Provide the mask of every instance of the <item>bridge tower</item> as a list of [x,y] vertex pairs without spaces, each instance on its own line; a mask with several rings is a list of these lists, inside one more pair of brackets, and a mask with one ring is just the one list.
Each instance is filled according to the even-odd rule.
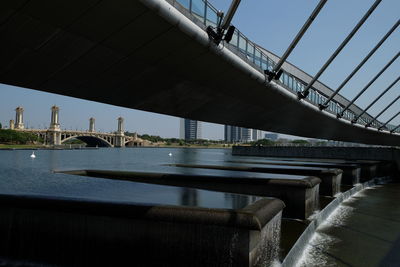
[[51,109],[51,121],[49,129],[47,131],[47,140],[48,144],[53,145],[61,145],[61,131],[59,121],[59,107],[55,106],[52,106]]
[[121,117],[120,117],[116,120],[118,120],[118,128],[117,133],[116,133],[114,138],[115,138],[114,146],[117,147],[125,147],[125,143],[124,128],[124,119]]
[[14,120],[10,120],[9,129],[14,130],[15,124]]
[[15,128],[16,129],[24,129],[23,117],[23,113],[24,109],[20,106],[19,106],[15,109],[16,113]]
[[95,132],[95,118],[91,117],[89,120],[89,132]]

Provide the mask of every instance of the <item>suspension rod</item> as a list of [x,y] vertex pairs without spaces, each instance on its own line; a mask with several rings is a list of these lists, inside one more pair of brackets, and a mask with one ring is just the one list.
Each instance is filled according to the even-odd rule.
[[329,103],[341,90],[347,83],[359,70],[369,59],[376,51],[386,40],[395,30],[399,25],[400,24],[400,20],[397,20],[397,21],[381,40],[378,43],[359,64],[351,73],[341,84],[335,91],[324,103],[319,105],[320,109],[322,110],[327,108]]
[[391,121],[399,115],[400,115],[400,111],[397,113],[392,117],[384,124],[377,129],[380,130],[383,128]]
[[381,70],[358,94],[353,99],[341,112],[337,114],[337,117],[340,118],[342,117],[344,113],[359,97],[374,83],[389,66],[399,57],[400,53],[399,51]]
[[[289,56],[309,27],[312,23],[328,0],[320,0],[320,1],[298,33],[289,46],[274,68],[270,73],[269,75],[271,75],[275,76],[278,71],[279,71],[283,64]],[[276,77],[271,77],[274,78]]]
[[400,124],[389,132],[391,132],[391,133],[395,132],[399,127],[400,129]]
[[242,0],[233,0],[226,15],[225,15],[223,19],[221,28],[224,30],[228,29],[228,28],[230,25],[234,15],[237,9],[238,8],[241,1]]
[[379,117],[388,109],[396,102],[400,99],[400,95],[396,98],[387,106],[377,115],[373,118],[373,120],[366,124],[365,127],[369,127],[373,122],[377,120],[378,116]]
[[357,117],[352,120],[352,123],[356,123],[359,118],[365,113],[368,111],[371,106],[372,106],[382,97],[400,80],[400,75],[396,80],[387,87],[376,99],[367,106]]
[[304,90],[299,92],[298,93],[299,100],[305,98],[309,94],[309,90],[311,87],[318,79],[323,73],[326,69],[341,51],[351,39],[354,35],[368,18],[376,8],[381,2],[383,0],[376,0],[374,3],[363,17],[357,24],[346,38],[340,45],[327,61],[314,77],[308,84]]

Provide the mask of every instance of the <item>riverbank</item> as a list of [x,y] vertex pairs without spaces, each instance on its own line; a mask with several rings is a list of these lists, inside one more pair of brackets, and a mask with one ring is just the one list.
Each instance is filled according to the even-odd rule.
[[[232,145],[198,145],[194,144],[188,145],[183,145],[175,144],[167,145],[163,144],[164,145],[151,146],[146,146],[149,147],[172,148],[203,148],[208,149],[206,148],[219,149],[228,149],[232,148]],[[146,147],[145,145],[144,147]]]
[[0,144],[0,149],[35,149],[48,148],[42,145],[34,145],[30,144],[28,145],[22,144],[24,145],[14,144]]
[[67,146],[59,146],[53,147],[55,146],[35,145],[26,145],[6,144],[0,144],[0,150],[67,150],[86,149],[98,149],[97,147],[93,147],[73,146],[71,147]]
[[[53,149],[59,150],[82,149],[96,149],[96,147],[72,146],[73,147],[67,146],[59,146],[55,147],[42,145],[29,145],[7,144],[0,144],[0,150],[26,150],[30,149],[37,150],[44,150],[42,149],[51,150],[55,150]],[[140,148],[191,148],[200,149],[198,148],[205,149],[231,149],[233,145],[207,145],[209,146],[201,145],[185,145],[173,144],[171,145],[167,145],[145,146],[140,146]],[[133,147],[125,147],[128,148],[138,148],[137,146]]]

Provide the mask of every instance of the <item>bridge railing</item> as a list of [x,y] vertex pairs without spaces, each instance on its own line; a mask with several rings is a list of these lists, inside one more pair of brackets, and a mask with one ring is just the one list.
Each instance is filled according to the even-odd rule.
[[[258,45],[251,41],[236,28],[230,43],[225,45],[227,47],[232,51],[237,52],[243,56],[241,57],[257,69],[263,73],[265,69],[272,70],[277,63],[269,57]],[[208,0],[166,0],[176,6],[177,3],[188,11],[192,15],[191,19],[195,19],[205,26],[211,26],[215,27],[217,24],[218,18],[217,14],[218,10],[210,4]],[[302,91],[308,84],[285,70],[284,70],[279,80],[277,81],[281,86],[297,95],[297,92]],[[324,103],[330,97],[314,87],[311,87],[309,95],[304,100],[316,106]],[[333,99],[325,110],[335,115],[342,112],[344,108],[344,104],[342,104]],[[348,109],[343,113],[343,118],[350,121],[357,117],[357,114],[353,111]],[[364,125],[370,122],[373,118],[368,114],[366,113],[358,119],[357,123]],[[378,121],[374,121],[370,126],[376,128],[378,128],[384,124]],[[391,125],[387,125],[385,129],[392,130],[396,126]],[[395,131],[400,133],[400,128]]]

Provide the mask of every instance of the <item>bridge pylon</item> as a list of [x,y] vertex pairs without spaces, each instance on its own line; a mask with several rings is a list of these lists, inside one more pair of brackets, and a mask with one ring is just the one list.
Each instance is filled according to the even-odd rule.
[[47,131],[47,139],[46,137],[47,144],[52,145],[61,145],[61,131],[59,121],[59,107],[58,107],[54,105],[54,106],[51,107],[51,121],[49,129]]
[[89,120],[89,132],[93,132],[91,133],[95,132],[95,118],[91,117]]
[[16,115],[15,124],[14,128],[20,130],[24,129],[23,116],[23,111],[24,111],[23,107],[19,106],[14,110],[16,111]]
[[121,117],[120,117],[116,120],[118,120],[118,129],[116,134],[114,138],[115,138],[114,146],[117,147],[125,147],[125,143],[124,126],[124,119]]

